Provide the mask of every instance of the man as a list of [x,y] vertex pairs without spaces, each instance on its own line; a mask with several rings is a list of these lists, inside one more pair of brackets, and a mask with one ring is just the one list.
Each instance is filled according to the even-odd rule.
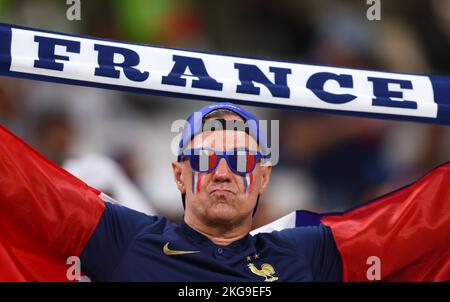
[[[106,197],[47,161],[9,133],[2,133],[0,148],[0,228],[5,231],[0,239],[0,280],[62,280],[67,268],[65,261],[68,256],[80,256],[82,271],[95,281],[308,281],[373,280],[366,274],[368,259],[381,259],[385,264],[382,272],[386,280],[450,280],[450,263],[448,250],[449,228],[449,195],[450,167],[443,166],[412,185],[370,204],[341,215],[326,217],[316,226],[293,228],[250,236],[249,232],[259,198],[268,185],[272,167],[267,162],[266,144],[256,119],[251,113],[232,103],[219,103],[206,106],[189,117],[181,139],[178,159],[171,164],[176,184],[181,193],[185,211],[183,221],[175,224],[160,216],[149,216],[109,202],[102,202]],[[439,192],[431,194],[428,188],[439,188]],[[375,280],[380,280],[375,272]]]
[[[187,119],[188,123],[184,130],[178,160],[172,163],[175,182],[184,199],[185,213],[183,221],[175,225],[161,217],[151,217],[107,203],[106,209],[94,233],[81,254],[81,262],[84,272],[94,280],[107,281],[125,280],[133,281],[340,281],[341,273],[340,258],[332,238],[330,230],[325,227],[298,228],[270,234],[249,235],[258,198],[268,186],[272,166],[261,164],[261,135],[258,127],[251,127],[250,121],[258,122],[254,116],[240,107],[229,103],[207,105]],[[226,126],[229,121],[248,122],[248,131],[227,130]],[[204,131],[207,121],[219,121],[216,128],[224,130]],[[238,171],[239,160],[248,161],[242,171]],[[206,162],[205,168],[201,163]]]

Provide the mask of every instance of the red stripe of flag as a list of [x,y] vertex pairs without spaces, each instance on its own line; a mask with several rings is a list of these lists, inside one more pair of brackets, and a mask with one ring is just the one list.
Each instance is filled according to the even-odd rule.
[[255,162],[255,156],[253,154],[249,153],[247,153],[246,160],[246,171],[250,171],[253,166]]
[[331,229],[343,262],[343,281],[368,281],[368,269],[376,262],[368,262],[369,257],[376,256],[379,260],[379,266],[381,274],[381,281],[445,281],[450,280],[450,162],[435,169],[414,183],[350,211],[338,215],[324,216],[321,221]]
[[66,281],[67,258],[71,256],[78,256],[94,230],[104,210],[104,204],[98,196],[100,192],[92,188],[39,154],[18,138],[4,128],[0,126],[0,277],[0,281]]

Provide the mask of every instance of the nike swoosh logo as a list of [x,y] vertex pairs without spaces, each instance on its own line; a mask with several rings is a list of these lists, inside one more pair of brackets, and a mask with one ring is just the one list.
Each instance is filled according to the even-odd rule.
[[169,247],[169,242],[168,242],[164,245],[163,250],[163,252],[164,254],[169,256],[180,255],[191,254],[201,252],[199,251],[189,251],[171,250]]

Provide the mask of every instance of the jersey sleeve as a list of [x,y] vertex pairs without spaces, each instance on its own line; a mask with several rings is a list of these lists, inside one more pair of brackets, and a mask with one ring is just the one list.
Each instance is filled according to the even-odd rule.
[[159,219],[157,216],[149,216],[145,214],[120,205],[106,202],[105,205],[105,210],[94,232],[85,246],[80,256],[81,260],[82,269],[93,281],[108,281],[108,277],[112,274],[126,252],[128,248],[134,241],[139,232],[146,226],[150,226]]
[[341,281],[342,275],[342,267],[341,258],[337,248],[330,229],[321,223],[319,226],[296,227],[296,228],[287,229],[281,232],[286,239],[290,241],[293,246],[294,250],[298,251],[299,257],[303,257],[309,261],[311,265],[315,282],[336,282]]

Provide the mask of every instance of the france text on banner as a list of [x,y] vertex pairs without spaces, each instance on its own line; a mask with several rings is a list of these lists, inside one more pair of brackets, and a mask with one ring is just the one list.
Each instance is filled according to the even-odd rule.
[[446,124],[450,124],[450,77],[406,74],[312,65],[262,59],[257,59],[120,42],[26,28],[14,25],[0,24],[0,75],[71,84],[211,101],[230,101],[250,105],[294,109],[379,118]]

